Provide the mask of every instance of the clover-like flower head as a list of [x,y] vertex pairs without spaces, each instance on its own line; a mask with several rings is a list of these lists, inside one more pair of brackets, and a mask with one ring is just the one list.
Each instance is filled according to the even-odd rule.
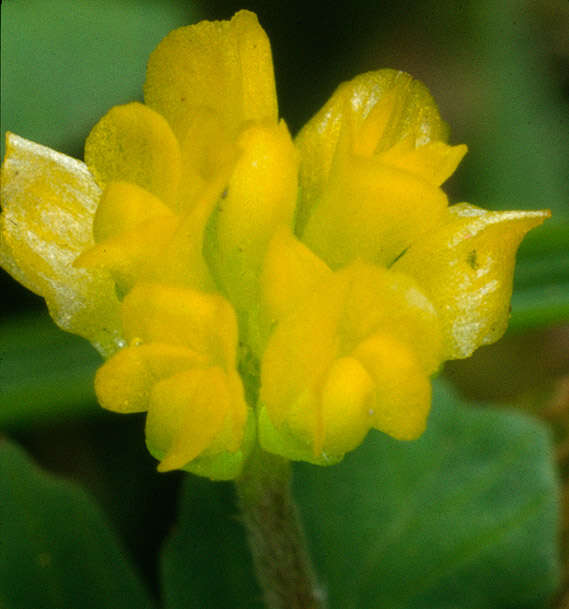
[[237,477],[255,441],[269,452],[326,465],[358,446],[372,427],[404,441],[418,437],[425,427],[430,405],[430,377],[446,359],[468,357],[478,346],[496,341],[506,330],[516,248],[526,232],[549,216],[548,212],[489,212],[465,203],[450,206],[441,186],[466,153],[466,147],[447,144],[447,130],[427,89],[405,73],[389,70],[367,73],[341,85],[293,142],[284,121],[279,121],[269,41],[252,13],[243,10],[227,22],[205,22],[175,30],[164,39],[150,57],[144,91],[145,102],[114,107],[94,126],[85,145],[85,164],[9,133],[2,175],[2,214],[0,218],[0,262],[17,280],[46,299],[52,317],[62,328],[88,338],[107,360],[96,374],[95,389],[102,407],[123,413],[147,411],[146,440],[162,471],[181,468],[220,480]]

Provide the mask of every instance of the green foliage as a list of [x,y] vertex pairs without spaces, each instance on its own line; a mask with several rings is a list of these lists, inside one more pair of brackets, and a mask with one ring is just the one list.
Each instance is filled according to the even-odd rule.
[[0,392],[0,427],[22,426],[32,422],[36,424],[46,420],[101,412],[97,404],[93,386],[94,372],[101,362],[100,356],[86,341],[76,336],[63,332],[45,315],[12,318],[9,322],[0,323],[0,364],[2,388]]
[[[1,114],[2,132],[7,130],[65,153],[81,157],[84,138],[94,124],[111,106],[141,98],[146,59],[157,44],[170,30],[196,20],[197,12],[193,4],[180,0],[144,0],[119,0],[111,2],[107,0],[51,0],[48,9],[42,0],[10,0],[2,4],[2,101]],[[2,133],[2,154],[5,149]]]
[[[296,469],[295,488],[318,572],[329,596],[330,609],[454,609],[536,609],[546,606],[558,583],[557,528],[558,495],[548,435],[541,425],[517,413],[465,407],[442,382],[437,382],[435,404],[427,433],[416,443],[399,443],[382,434],[372,432],[362,447],[330,469],[300,464]],[[0,604],[7,609],[142,608],[151,606],[119,545],[97,508],[79,488],[39,471],[16,447],[5,441],[0,444],[0,534],[4,545],[0,568]],[[262,607],[231,486],[187,476],[181,493],[177,522],[162,552],[160,567],[164,609],[247,608]]]
[[535,230],[529,233],[520,248],[516,269],[510,327],[510,332],[521,332],[549,325],[569,323],[569,221],[554,218]]
[[234,500],[233,485],[229,483],[212,483],[202,478],[187,476],[181,492],[177,525],[164,547],[161,558],[164,609],[193,609],[230,607],[234,609],[262,609],[261,594],[254,579],[251,555],[246,545],[245,531],[238,517],[238,512]]
[[298,467],[297,490],[313,546],[313,555],[329,592],[331,609],[454,609],[508,609],[545,607],[558,583],[556,539],[558,500],[548,436],[540,425],[517,414],[465,407],[445,385],[438,381],[428,431],[415,443],[399,443],[381,434],[371,434],[364,446],[335,467],[323,470],[308,466]]
[[151,609],[153,604],[129,562],[119,541],[90,497],[76,485],[55,478],[38,469],[18,447],[5,440],[0,440],[0,535],[2,550],[0,554],[0,606],[5,609]]

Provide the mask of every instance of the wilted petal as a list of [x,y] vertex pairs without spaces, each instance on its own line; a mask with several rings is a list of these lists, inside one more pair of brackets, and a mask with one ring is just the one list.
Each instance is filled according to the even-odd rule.
[[437,307],[443,334],[444,359],[464,358],[470,356],[477,347],[494,342],[502,336],[507,327],[516,252],[522,238],[530,229],[542,223],[551,213],[547,211],[524,211],[490,212],[468,204],[459,204],[449,208],[445,225],[412,245],[406,253],[394,264],[393,269],[406,273],[414,277]]
[[25,286],[45,298],[52,317],[63,329],[87,338],[101,353],[108,355],[115,351],[121,340],[119,305],[113,283],[106,273],[74,268],[73,262],[80,252],[93,244],[92,229],[94,214],[101,192],[85,165],[81,162],[12,134],[8,134],[5,159],[2,170],[2,214],[0,218],[0,262],[4,268]]

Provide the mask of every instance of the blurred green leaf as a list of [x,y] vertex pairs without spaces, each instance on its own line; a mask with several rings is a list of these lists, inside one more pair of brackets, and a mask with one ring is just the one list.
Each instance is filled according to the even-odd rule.
[[549,284],[527,288],[515,292],[512,298],[512,314],[510,324],[510,332],[523,332],[541,327],[565,324],[569,323],[569,279],[562,283]]
[[[141,98],[146,64],[150,53],[164,36],[173,29],[196,21],[198,17],[194,2],[186,0],[81,0],[50,0],[48,5],[42,0],[9,0],[2,3],[1,37],[2,67],[1,79],[2,97],[1,117],[2,131],[9,130],[22,136],[71,155],[82,156],[83,141],[93,125],[111,106]],[[2,135],[2,153],[5,146]]]
[[194,609],[230,607],[234,609],[262,609],[261,594],[256,585],[250,554],[246,544],[245,531],[237,516],[232,484],[215,482],[187,475],[182,491],[179,507],[178,522],[162,553],[161,566],[164,605],[165,609]]
[[378,433],[371,433],[364,445],[336,466],[325,469],[304,465],[297,468],[296,486],[317,567],[324,585],[328,589],[331,609],[520,609],[545,608],[558,583],[557,528],[558,495],[548,435],[540,424],[518,414],[464,407],[441,381],[437,381],[428,429],[421,439],[412,443],[398,442]]
[[94,372],[101,362],[100,356],[86,340],[62,331],[53,323],[47,314],[36,316],[17,317],[0,323],[0,428],[23,425],[56,417],[83,415],[99,411],[93,388]]
[[56,478],[38,469],[19,447],[5,440],[0,440],[0,537],[2,549],[0,556],[0,606],[5,609],[150,609],[153,605],[128,560],[123,549],[98,508],[79,487]]
[[465,164],[469,169],[469,197],[479,205],[513,209],[551,208],[557,218],[569,218],[569,152],[567,102],[562,95],[562,82],[555,82],[551,68],[552,57],[546,55],[551,49],[544,45],[537,24],[540,3],[500,2],[493,0],[475,0],[467,3],[473,35],[470,41],[468,80],[478,86],[470,98],[476,100],[469,121],[471,132],[468,141],[471,152]]
[[520,248],[516,268],[510,327],[510,332],[521,332],[545,326],[569,323],[569,222],[553,219],[528,234]]

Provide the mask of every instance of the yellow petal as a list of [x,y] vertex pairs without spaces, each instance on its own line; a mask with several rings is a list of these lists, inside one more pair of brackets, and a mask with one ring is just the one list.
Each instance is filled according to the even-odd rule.
[[239,449],[234,451],[228,450],[212,454],[207,454],[207,450],[196,458],[185,465],[182,469],[200,476],[204,476],[214,480],[232,480],[240,476],[247,458],[254,447],[256,439],[256,429],[255,416],[251,408],[248,408],[242,439]]
[[299,437],[290,431],[285,423],[277,428],[272,421],[265,406],[261,405],[258,411],[258,436],[261,447],[268,452],[282,456],[288,460],[304,461],[323,466],[335,464],[342,459],[343,455],[336,455],[328,454],[324,451],[317,455],[314,454],[312,439]]
[[196,200],[185,212],[180,215],[180,221],[171,241],[162,253],[163,262],[161,265],[162,281],[168,281],[177,284],[208,291],[215,287],[209,268],[204,257],[204,242],[206,235],[206,230],[212,211],[220,198],[227,182],[229,172],[222,170],[219,174],[204,184]]
[[[153,195],[131,184],[113,182],[106,192],[110,194],[102,203],[95,219],[95,226],[99,216],[99,234],[110,236],[83,253],[75,262],[76,267],[105,269],[110,272],[123,296],[138,282],[160,281],[198,289],[212,289],[214,284],[202,253],[205,227],[225,181],[215,180],[205,186],[199,201],[180,217],[175,215]],[[135,223],[148,215],[152,216],[139,224]],[[152,217],[153,212],[165,214]]]
[[265,324],[269,328],[283,318],[296,307],[297,302],[307,297],[316,290],[319,284],[330,277],[331,271],[324,262],[294,236],[289,228],[283,227],[274,234],[264,260],[261,281],[261,287],[263,306],[263,315]]
[[101,242],[83,252],[74,262],[74,267],[82,269],[98,269],[107,271],[116,283],[120,293],[124,296],[138,281],[155,281],[165,279],[164,268],[168,268],[164,259],[164,252],[173,238],[179,222],[178,218],[174,214],[149,219],[130,230]]
[[[260,437],[265,449],[289,457],[324,463],[338,458],[358,444],[372,425],[402,440],[417,437],[423,429],[429,406],[430,390],[428,375],[437,369],[441,360],[441,338],[436,309],[411,277],[359,261],[325,278],[293,306],[279,321],[268,341],[262,360],[260,402],[267,420],[259,421]],[[313,455],[306,457],[308,447]]]
[[297,220],[297,229],[301,233],[312,210],[320,201],[329,178],[341,133],[349,140],[349,151],[360,156],[370,156],[388,149],[400,141],[409,140],[417,148],[433,141],[446,141],[447,129],[440,117],[434,101],[423,84],[412,79],[408,74],[392,70],[383,70],[360,75],[339,86],[330,99],[316,115],[309,121],[296,138],[296,143],[300,151],[300,181],[301,195]]
[[[242,442],[243,438],[244,430],[248,422],[248,417],[250,413],[250,409],[245,400],[244,389],[242,381],[238,372],[233,369],[228,369],[225,377],[231,401],[231,410],[227,421],[226,436],[222,438],[223,444],[223,449],[233,452],[238,450]],[[217,452],[221,447],[214,444],[212,448]]]
[[437,369],[441,361],[441,336],[437,314],[433,305],[411,277],[361,262],[357,262],[322,282],[306,298],[299,300],[286,316],[281,319],[270,337],[262,359],[260,400],[266,407],[273,424],[278,428],[286,421],[291,431],[311,428],[316,435],[321,414],[320,391],[333,361],[338,357],[351,355],[361,342],[378,333],[393,335],[403,347],[408,349],[425,377]]
[[399,143],[382,153],[380,157],[383,163],[407,171],[424,179],[438,187],[452,175],[468,150],[466,145],[450,146],[443,142],[431,142],[417,148],[408,140]]
[[273,122],[277,121],[277,105],[270,44],[255,15],[247,11],[240,11],[230,21],[202,22],[173,31],[161,42],[152,54],[148,63],[144,94],[146,103],[166,117],[182,142],[193,115],[200,108],[208,108],[218,114],[225,130],[235,136],[240,126],[246,121],[267,119]]
[[302,240],[333,268],[337,268],[359,257],[367,261],[388,266],[420,235],[440,224],[447,205],[447,198],[440,189],[422,178],[401,169],[384,164],[380,158],[365,158],[348,154],[335,168],[318,204],[308,219]]
[[447,221],[442,227],[413,244],[405,254],[394,264],[393,269],[414,276],[437,308],[442,325],[445,359],[465,358],[469,356],[478,346],[494,342],[502,336],[507,327],[516,250],[524,235],[532,228],[540,224],[551,215],[549,211],[525,212],[521,211],[491,212],[466,204],[459,204],[449,208]]
[[215,221],[215,237],[209,255],[215,273],[239,311],[249,311],[259,303],[258,282],[262,264],[269,242],[277,228],[283,225],[292,227],[297,194],[297,163],[296,152],[285,124],[281,122],[277,125],[254,125],[244,131],[237,140],[241,153],[229,182],[227,194],[219,204]]
[[132,182],[152,193],[172,208],[176,208],[177,191],[181,170],[181,155],[178,143],[166,120],[158,113],[140,103],[134,102],[125,105],[113,107],[94,127],[87,138],[85,146],[85,161],[101,187],[113,181]]
[[359,261],[342,270],[337,273],[338,280],[346,283],[346,298],[338,334],[342,353],[350,353],[361,341],[378,332],[384,332],[394,336],[411,349],[427,374],[431,374],[438,368],[442,358],[441,331],[437,312],[433,304],[419,286],[419,282],[406,275]]
[[152,387],[157,382],[190,368],[207,364],[206,359],[185,347],[155,343],[125,347],[108,360],[97,372],[95,379],[95,389],[100,405],[113,412],[127,413],[147,411]]
[[221,174],[225,178],[222,190],[226,188],[230,176],[239,153],[237,146],[230,133],[225,130],[218,115],[209,108],[199,108],[192,114],[190,124],[182,143],[182,162],[183,170],[180,184],[179,201],[181,211],[188,210],[194,206],[209,182],[219,180]]
[[278,427],[290,416],[295,416],[294,412],[307,408],[312,412],[309,416],[315,416],[313,400],[318,386],[322,381],[327,370],[336,357],[339,347],[337,331],[345,302],[346,286],[340,283],[334,277],[330,280],[322,283],[317,291],[301,302],[277,325],[269,340],[262,358],[260,400],[266,407],[273,424]]
[[156,283],[140,283],[135,286],[124,299],[122,307],[122,315],[125,338],[130,341],[137,339],[143,342],[158,342],[186,346],[201,355],[207,356],[212,363],[221,365],[227,369],[234,369],[237,345],[237,324],[234,312],[230,304],[218,294],[209,294],[186,288]]
[[9,133],[6,140],[6,154],[1,177],[2,213],[0,217],[0,264],[16,279],[28,288],[45,298],[51,315],[57,324],[64,329],[87,338],[102,354],[109,355],[116,350],[121,341],[119,303],[114,291],[114,284],[105,273],[74,268],[73,262],[80,252],[93,244],[92,230],[93,218],[100,195],[100,190],[84,164],[71,158]]
[[321,393],[321,399],[320,424],[314,439],[314,454],[319,456],[323,451],[328,455],[336,455],[340,456],[355,448],[362,442],[371,426],[375,421],[374,411],[375,405],[375,392],[373,379],[357,359],[350,357],[341,357],[335,361],[328,372]]
[[429,378],[411,350],[392,336],[380,333],[364,341],[354,352],[354,357],[360,361],[375,383],[375,404],[370,400],[366,402],[367,413],[375,428],[386,433],[399,440],[414,440],[423,433],[430,408],[431,396],[431,389]]
[[172,215],[171,211],[160,199],[133,183],[121,182],[110,182],[106,188],[97,207],[93,225],[93,233],[95,241],[100,242],[118,236],[122,232],[131,230],[144,221],[154,216],[165,216]]
[[181,468],[209,447],[221,430],[231,407],[231,398],[223,371],[219,367],[192,369],[178,374],[156,384],[152,391],[146,425],[146,439],[150,452],[155,455],[163,455],[158,470],[162,472]]

